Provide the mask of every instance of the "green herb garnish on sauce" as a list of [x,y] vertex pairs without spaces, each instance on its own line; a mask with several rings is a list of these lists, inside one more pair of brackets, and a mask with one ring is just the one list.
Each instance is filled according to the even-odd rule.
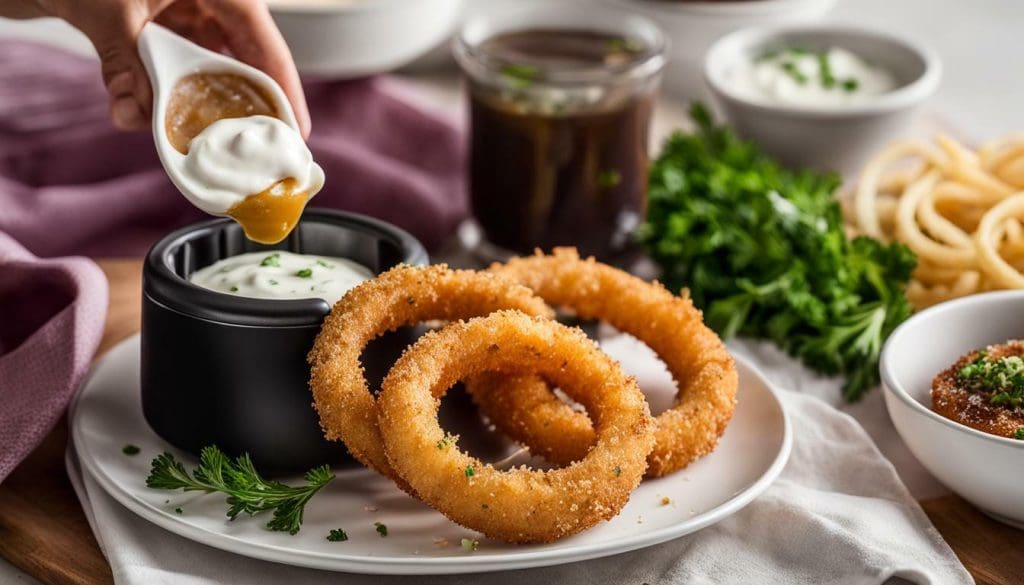
[[990,360],[987,352],[981,351],[972,362],[960,368],[957,375],[962,384],[969,390],[976,392],[990,392],[989,402],[994,405],[1001,405],[1014,408],[1024,405],[1024,358],[1017,355],[1006,356],[995,360]]
[[799,84],[804,85],[809,80],[798,68],[795,62],[788,61],[781,64],[781,66],[785,72]]
[[379,522],[375,522],[375,529],[380,537],[385,537],[388,535],[388,531],[387,526]]
[[827,53],[822,52],[816,55],[818,61],[820,78],[822,86],[827,89],[833,88],[836,84],[836,80],[833,74]]
[[331,529],[326,539],[331,542],[343,542],[348,540],[348,536],[346,532],[341,529]]
[[299,270],[294,275],[301,278],[310,278],[312,275],[312,268],[306,268]]
[[259,266],[268,267],[276,267],[280,266],[279,260],[280,258],[280,253],[274,253],[264,258],[261,262]]
[[122,453],[129,456],[133,456],[138,454],[142,450],[138,446],[131,444],[127,444],[122,448]]

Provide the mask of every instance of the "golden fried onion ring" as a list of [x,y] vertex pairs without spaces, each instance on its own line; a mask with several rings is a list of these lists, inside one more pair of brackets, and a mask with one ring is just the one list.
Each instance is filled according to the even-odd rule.
[[[547,542],[579,532],[618,514],[642,478],[653,442],[653,424],[647,405],[634,380],[578,329],[571,329],[552,320],[528,316],[515,311],[500,311],[492,315],[454,324],[423,336],[399,359],[385,379],[378,399],[379,427],[391,466],[414,490],[418,497],[457,523],[495,538],[510,542]],[[583,459],[564,468],[543,471],[521,467],[503,472],[465,453],[448,440],[436,417],[440,398],[457,380],[487,371],[534,372],[559,385],[572,398],[585,406],[594,421],[595,445]]]
[[402,265],[352,289],[335,305],[325,321],[307,358],[311,368],[310,385],[325,436],[330,440],[342,440],[354,458],[385,476],[398,480],[388,462],[377,425],[377,411],[373,392],[368,387],[359,357],[369,341],[389,331],[430,320],[457,320],[488,314],[499,309],[516,309],[532,315],[551,316],[551,310],[527,288],[509,283],[491,274],[462,270],[451,270],[445,265],[414,267]]
[[[648,282],[591,259],[581,260],[574,249],[556,248],[553,254],[511,259],[507,264],[492,266],[491,271],[527,286],[550,304],[569,307],[584,319],[600,319],[648,344],[666,364],[678,387],[675,405],[656,417],[656,444],[648,459],[648,475],[657,478],[682,468],[714,449],[735,409],[738,378],[732,359],[719,337],[703,323],[701,314],[689,300],[674,295],[659,284]],[[564,464],[583,458],[595,440],[586,415],[571,409],[536,378],[487,376],[467,380],[466,386],[481,410],[498,429],[553,463]]]

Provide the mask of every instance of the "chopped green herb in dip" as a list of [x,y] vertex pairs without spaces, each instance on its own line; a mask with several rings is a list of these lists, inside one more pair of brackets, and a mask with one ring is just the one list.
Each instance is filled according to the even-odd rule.
[[379,522],[375,522],[375,528],[378,533],[381,537],[385,537],[388,535],[388,531],[387,526]]
[[190,276],[190,281],[199,286],[215,291],[253,298],[278,299],[322,298],[332,305],[350,289],[360,283],[373,277],[372,271],[348,259],[302,254],[281,251],[270,254],[263,252],[254,252],[228,257],[195,272]]
[[132,456],[137,455],[142,450],[137,446],[132,444],[128,444],[123,447],[122,451],[124,455]]
[[989,359],[987,352],[981,351],[972,362],[960,368],[957,374],[960,381],[966,389],[976,392],[991,393],[988,401],[992,404],[1016,408],[1024,405],[1024,358],[1016,355],[1007,356],[994,360]]
[[754,59],[741,61],[726,72],[727,83],[744,96],[773,104],[790,105],[811,108],[834,108],[863,103],[895,89],[898,83],[892,74],[852,52],[839,47],[813,50],[799,47],[769,49]]
[[331,529],[326,539],[331,542],[343,542],[348,540],[348,536],[346,532],[341,529]]

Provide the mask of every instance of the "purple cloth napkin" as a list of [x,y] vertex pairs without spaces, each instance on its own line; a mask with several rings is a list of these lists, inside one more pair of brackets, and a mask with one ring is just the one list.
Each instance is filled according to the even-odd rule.
[[37,258],[0,231],[0,482],[35,448],[59,418],[88,369],[103,332],[107,305],[107,285],[104,275],[92,261],[78,257],[47,259]]
[[[123,133],[113,129],[108,119],[106,98],[96,61],[42,45],[13,41],[0,41],[0,228],[38,256],[77,254],[96,256],[140,256],[157,239],[174,228],[205,217],[175,190],[160,167],[149,132]],[[464,147],[461,132],[446,121],[410,105],[394,82],[381,77],[356,81],[311,83],[305,87],[314,125],[309,145],[327,175],[326,187],[310,204],[362,213],[395,223],[420,238],[429,249],[440,245],[467,213],[463,173]]]
[[[62,413],[86,372],[103,331],[108,292],[104,276],[92,262],[83,258],[36,258],[71,255],[140,256],[159,238],[178,226],[207,217],[179,195],[161,168],[149,132],[121,133],[111,126],[97,62],[44,45],[0,40],[0,482],[42,439]],[[312,205],[360,212],[395,223],[419,237],[429,249],[443,242],[467,212],[463,173],[464,148],[461,133],[447,122],[412,106],[403,96],[401,86],[383,78],[350,82],[309,84],[306,89],[314,126],[309,146],[328,176],[326,186]]]

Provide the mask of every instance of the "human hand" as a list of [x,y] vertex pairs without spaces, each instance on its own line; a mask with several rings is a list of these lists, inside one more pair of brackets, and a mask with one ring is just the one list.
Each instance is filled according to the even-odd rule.
[[292,105],[303,137],[308,137],[310,126],[309,114],[297,72],[289,51],[265,4],[259,0],[0,0],[0,15],[18,18],[54,16],[64,19],[85,34],[93,44],[101,60],[103,78],[110,96],[111,116],[115,125],[125,130],[148,127],[152,108],[152,90],[137,49],[137,37],[146,23],[154,21],[211,50],[227,49],[234,57],[265,72],[280,84]]

